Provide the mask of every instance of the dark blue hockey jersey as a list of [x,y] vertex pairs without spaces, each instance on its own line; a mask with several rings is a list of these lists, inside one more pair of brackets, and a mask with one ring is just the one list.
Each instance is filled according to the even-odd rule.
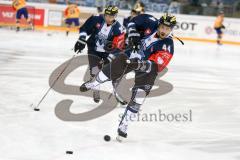
[[117,21],[116,21],[111,25],[107,25],[102,14],[98,16],[92,16],[88,19],[87,20],[80,29],[80,37],[83,36],[90,36],[87,41],[89,51],[90,50],[101,52],[105,52],[105,51],[104,47],[107,42],[112,41],[115,36],[119,36],[123,32],[123,28],[119,22]]
[[172,54],[174,53],[174,44],[171,36],[166,37],[168,38],[161,39],[158,37],[157,32],[158,24],[159,24],[158,20],[154,17],[150,15],[146,14],[142,14],[133,18],[128,25],[128,30],[134,29],[140,33],[141,41],[141,47],[138,53],[140,54],[143,60],[147,60],[151,54],[155,53],[155,52],[163,50],[167,51]]
[[123,19],[123,25],[126,29],[127,28],[129,23],[132,18],[130,15],[129,17],[127,17]]

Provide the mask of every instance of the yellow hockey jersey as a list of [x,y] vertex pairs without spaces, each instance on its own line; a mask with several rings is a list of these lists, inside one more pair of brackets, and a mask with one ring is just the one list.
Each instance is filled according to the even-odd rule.
[[223,18],[224,20],[223,16],[218,16],[216,20],[215,19],[214,28],[218,28],[222,27],[223,23]]
[[13,0],[12,5],[15,10],[18,10],[26,6],[26,4],[25,0]]
[[70,5],[66,8],[64,12],[65,18],[79,18],[80,12],[80,10],[79,10],[77,5],[73,4]]

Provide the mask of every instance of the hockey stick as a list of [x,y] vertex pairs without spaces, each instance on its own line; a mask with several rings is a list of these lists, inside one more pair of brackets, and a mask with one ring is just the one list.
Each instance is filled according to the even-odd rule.
[[75,56],[74,54],[67,64],[60,73],[57,77],[52,84],[51,86],[50,84],[50,86],[46,92],[42,97],[36,106],[35,107],[33,103],[29,105],[31,106],[29,107],[34,107],[34,111],[40,111],[40,108],[39,107],[42,102],[45,98],[49,92],[54,86],[55,84],[64,72],[68,67],[74,58]]
[[181,39],[177,37],[172,34],[173,37],[180,41],[183,46],[184,44],[184,43]]

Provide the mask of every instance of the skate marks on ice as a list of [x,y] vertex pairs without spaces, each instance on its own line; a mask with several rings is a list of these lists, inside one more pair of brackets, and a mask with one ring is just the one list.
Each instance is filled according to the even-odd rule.
[[[89,111],[81,113],[75,114],[70,112],[70,108],[73,103],[73,100],[67,99],[62,100],[56,104],[55,111],[56,116],[60,119],[64,121],[86,121],[94,119],[102,116],[110,112],[117,107],[118,103],[114,96],[109,96],[113,93],[101,90],[101,95],[102,103],[95,108]],[[69,95],[74,95],[88,97],[92,98],[92,91],[86,92],[80,92],[79,89],[80,86],[65,84],[65,80],[69,74],[79,67],[86,65],[88,65],[88,57],[84,55],[82,56],[78,56],[73,59],[70,65],[66,69],[64,73],[60,76],[58,80],[53,87],[53,90],[62,94]],[[154,87],[148,97],[155,97],[163,95],[168,93],[173,90],[173,85],[165,81],[160,80],[160,77],[167,73],[167,69],[160,73],[155,82]],[[124,98],[129,101],[131,97],[131,89],[134,83],[134,79],[127,79],[124,77],[117,88],[117,92]],[[53,71],[49,79],[49,85],[51,86],[55,80],[66,66],[68,64],[69,60],[68,60]],[[85,80],[89,79],[88,69],[83,78]]]
[[8,64],[12,62],[17,59],[19,59],[17,58],[21,56],[25,53],[22,51],[10,50],[8,49],[0,48],[0,65]]

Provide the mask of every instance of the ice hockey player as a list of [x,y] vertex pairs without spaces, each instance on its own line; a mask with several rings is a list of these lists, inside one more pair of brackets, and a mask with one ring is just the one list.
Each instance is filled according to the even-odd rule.
[[70,29],[70,28],[72,25],[73,23],[75,27],[78,28],[80,27],[79,19],[80,15],[80,11],[77,5],[73,3],[69,2],[69,4],[65,10],[64,13],[65,22],[67,26],[67,28],[66,35],[68,36]]
[[222,33],[223,35],[222,29],[225,29],[225,26],[223,25],[224,17],[224,12],[222,11],[220,11],[215,21],[214,26],[215,31],[216,29],[217,37],[217,44],[220,45],[222,44],[221,39],[222,41]]
[[143,12],[143,8],[139,5],[135,5],[135,6],[131,11],[131,15],[129,17],[125,18],[124,17],[123,23],[123,25],[126,29],[128,25],[128,24],[131,20],[131,19],[135,17]]
[[123,115],[120,123],[118,127],[118,135],[117,140],[120,141],[127,137],[127,132],[129,117],[136,115],[139,111],[140,107],[143,103],[146,97],[149,93],[159,72],[163,70],[172,58],[174,51],[174,45],[172,37],[170,36],[174,26],[176,25],[176,17],[168,14],[164,14],[159,20],[152,16],[147,14],[142,14],[132,19],[132,20],[128,25],[128,36],[129,44],[133,50],[129,58],[126,54],[121,54],[115,59],[110,63],[104,66],[102,70],[98,73],[96,77],[87,83],[83,84],[80,88],[80,91],[85,92],[92,89],[100,84],[110,80],[114,80],[131,71],[135,71],[135,84],[132,90],[132,96]]
[[[85,47],[86,43],[87,44],[88,50],[88,56],[91,80],[101,69],[104,64],[108,63],[112,60],[113,56],[107,46],[109,42],[114,43],[116,47],[117,45],[118,47],[120,42],[121,44],[122,38],[124,41],[124,37],[123,28],[119,22],[116,19],[118,12],[118,8],[115,6],[110,5],[104,10],[104,14],[102,15],[95,16],[91,16],[83,25],[80,29],[80,36],[74,47],[75,52],[78,53],[82,51]],[[93,90],[93,97],[95,102],[98,103],[100,100],[100,96],[99,87],[101,86],[96,86]],[[123,104],[127,104],[126,103],[114,90],[114,93],[118,101],[119,102]],[[113,86],[116,86],[117,80],[113,82]],[[90,36],[87,40],[86,42],[87,35],[88,36]]]
[[31,28],[32,29],[33,29],[33,25],[30,18],[29,19],[28,11],[26,7],[26,3],[25,0],[13,0],[12,5],[13,8],[16,12],[16,31],[18,32],[20,29],[20,20],[23,15],[24,17],[27,21],[27,22]]

